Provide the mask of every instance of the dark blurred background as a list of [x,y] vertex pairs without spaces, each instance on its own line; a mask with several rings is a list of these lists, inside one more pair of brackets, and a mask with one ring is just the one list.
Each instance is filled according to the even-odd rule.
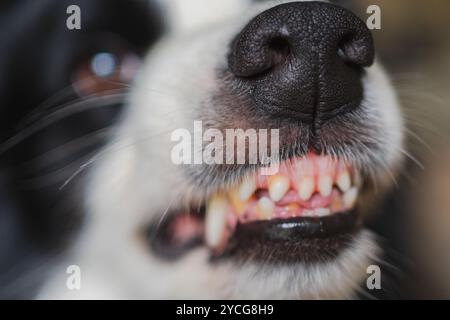
[[394,85],[398,92],[404,109],[407,140],[409,149],[412,155],[420,164],[411,161],[399,180],[398,191],[394,193],[382,217],[383,227],[379,226],[380,222],[375,221],[388,238],[386,246],[391,255],[394,272],[401,275],[403,290],[408,290],[406,296],[412,298],[450,298],[450,29],[448,25],[450,20],[450,2],[445,0],[360,0],[341,2],[349,6],[363,18],[367,18],[366,9],[369,5],[376,4],[381,8],[381,30],[374,30],[377,52],[380,59],[390,73]]

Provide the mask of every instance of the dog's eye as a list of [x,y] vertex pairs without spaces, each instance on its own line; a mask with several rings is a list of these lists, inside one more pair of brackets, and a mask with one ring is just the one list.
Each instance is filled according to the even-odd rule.
[[73,82],[75,89],[80,96],[97,95],[104,95],[127,88],[130,82],[134,76],[140,61],[138,57],[131,53],[122,54],[104,51],[105,52],[98,52],[89,57],[85,58],[75,71]]

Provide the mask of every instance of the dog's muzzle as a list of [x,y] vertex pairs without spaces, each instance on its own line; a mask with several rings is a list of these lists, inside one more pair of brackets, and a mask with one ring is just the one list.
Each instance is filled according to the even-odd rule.
[[[266,126],[290,123],[284,128],[291,140],[281,139],[282,148],[291,150],[298,141],[304,145],[302,152],[291,152],[289,156],[281,159],[279,173],[269,177],[262,175],[258,167],[252,175],[242,176],[209,196],[200,207],[175,212],[159,230],[159,241],[153,241],[154,248],[166,255],[177,257],[184,249],[204,243],[210,248],[214,258],[238,256],[266,261],[322,261],[335,258],[349,243],[354,234],[360,231],[361,221],[357,208],[358,196],[365,188],[359,170],[346,160],[319,150],[314,145],[320,138],[320,129],[324,130],[324,123],[332,118],[349,113],[360,107],[364,96],[362,80],[364,69],[374,63],[374,48],[371,34],[364,22],[345,9],[330,4],[315,2],[296,2],[277,6],[256,16],[232,41],[228,59],[228,71],[237,90],[236,96],[246,96],[250,103],[244,105],[237,103],[226,116],[237,119],[232,125],[258,118],[258,125]],[[222,172],[239,172],[239,167],[228,168]],[[307,129],[307,134],[298,133],[301,126]],[[333,135],[338,134],[337,130],[331,130]]]

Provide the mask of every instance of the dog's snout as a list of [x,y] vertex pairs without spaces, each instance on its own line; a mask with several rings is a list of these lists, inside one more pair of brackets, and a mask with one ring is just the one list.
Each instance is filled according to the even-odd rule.
[[262,13],[252,20],[232,42],[229,58],[229,69],[236,76],[251,86],[251,95],[257,105],[268,112],[311,119],[325,119],[359,106],[363,97],[363,87],[361,83],[364,67],[368,67],[374,62],[374,48],[371,34],[364,22],[344,8],[320,2],[295,2],[277,6]]

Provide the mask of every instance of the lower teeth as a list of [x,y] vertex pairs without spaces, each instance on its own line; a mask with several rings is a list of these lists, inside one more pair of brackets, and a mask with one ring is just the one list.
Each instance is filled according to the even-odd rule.
[[[205,241],[209,247],[219,251],[227,236],[229,227],[230,216],[242,223],[253,221],[261,221],[282,218],[300,217],[317,218],[326,217],[334,214],[351,210],[355,206],[358,195],[358,189],[352,186],[347,192],[341,193],[336,190],[332,194],[328,207],[324,207],[312,209],[303,208],[296,202],[280,207],[273,200],[267,196],[261,196],[257,201],[254,195],[246,202],[239,201],[223,195],[216,195],[211,198],[206,209],[205,226]],[[235,202],[240,203],[240,212],[236,213]]]
[[311,217],[322,217],[331,215],[331,210],[327,208],[318,208],[320,209],[311,210]]

